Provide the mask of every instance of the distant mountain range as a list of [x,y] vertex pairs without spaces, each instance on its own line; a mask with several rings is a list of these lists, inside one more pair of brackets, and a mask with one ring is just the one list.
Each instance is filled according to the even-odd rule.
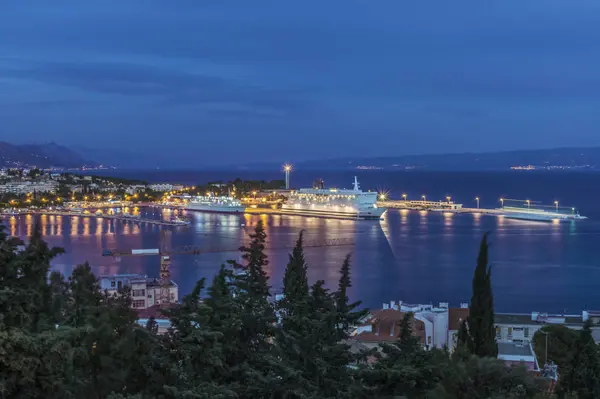
[[30,167],[34,166],[40,168],[60,167],[65,168],[98,167],[99,163],[85,158],[78,153],[68,148],[55,143],[19,145],[12,144],[0,141],[0,167]]
[[[461,171],[526,169],[547,170],[600,170],[600,147],[591,147],[589,148],[562,148],[545,150],[524,150],[482,153],[427,154],[419,155],[402,155],[391,157],[373,157],[369,158],[349,157],[299,162],[294,163],[295,169],[310,170],[343,170],[360,169],[367,170],[371,169],[396,170],[438,170]],[[264,169],[281,168],[281,165],[270,163],[243,164],[240,168],[254,170]]]
[[[526,150],[480,153],[404,155],[388,157],[373,157],[367,158],[351,157],[299,162],[294,163],[294,169],[311,170],[381,170],[437,170],[460,171],[525,169],[556,170],[600,170],[600,147],[588,148],[562,148],[545,150]],[[155,155],[108,149],[96,149],[77,147],[73,149],[52,142],[44,144],[16,145],[0,141],[0,167],[17,167],[36,166],[42,168],[57,167],[68,168],[97,167],[101,165],[123,169],[154,169],[161,167],[172,169],[183,166],[177,160]],[[230,165],[230,169],[255,170],[267,170],[280,169],[282,165],[270,162]]]

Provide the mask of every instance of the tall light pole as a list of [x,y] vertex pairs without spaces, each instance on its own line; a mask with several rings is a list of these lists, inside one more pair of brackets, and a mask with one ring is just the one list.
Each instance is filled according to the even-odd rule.
[[504,198],[500,198],[501,206],[503,209],[504,205]]
[[292,165],[290,164],[285,164],[283,167],[285,174],[285,186],[286,190],[289,190],[289,183],[290,173],[292,169]]
[[449,204],[451,201],[451,197],[449,196],[447,196],[446,199]]
[[526,200],[528,208],[529,210],[530,208],[530,200]]
[[406,201],[407,199],[407,194],[402,194],[403,200]]
[[477,203],[477,209],[481,208],[480,207],[480,199],[481,198],[477,197],[475,199]]
[[424,203],[426,200],[426,196],[424,195],[422,195],[422,199]]
[[558,201],[554,201],[554,203],[556,207],[556,211],[558,214],[558,210],[559,202]]
[[541,333],[545,335],[545,364],[548,364],[548,338],[549,332],[545,332],[541,330],[540,331]]

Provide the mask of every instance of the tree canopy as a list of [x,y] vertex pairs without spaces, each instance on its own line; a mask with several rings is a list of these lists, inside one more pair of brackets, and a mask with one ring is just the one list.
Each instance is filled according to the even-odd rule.
[[[271,293],[264,227],[260,222],[250,236],[250,243],[241,248],[242,261],[223,265],[212,279],[198,281],[193,291],[172,307],[163,310],[163,318],[170,319],[171,327],[166,334],[158,334],[157,319],[151,318],[143,325],[138,325],[138,315],[132,310],[130,291],[126,286],[114,294],[102,291],[90,265],[86,263],[76,267],[68,278],[52,271],[49,262],[63,250],[48,247],[36,228],[24,250],[18,250],[19,240],[7,236],[0,225],[0,398],[196,398],[247,399],[308,398],[532,398],[541,391],[535,377],[520,367],[509,367],[494,357],[489,345],[479,344],[484,350],[452,357],[448,350],[426,349],[413,332],[414,315],[407,313],[400,324],[398,340],[372,349],[353,351],[350,346],[352,328],[360,323],[366,312],[352,297],[351,256],[340,259],[340,277],[337,287],[327,287],[323,281],[308,282],[309,266],[300,235],[290,255],[283,282],[283,299],[275,301]],[[572,366],[564,389],[594,398],[598,391],[597,349],[587,329],[565,345],[574,355],[560,361]],[[473,285],[483,283],[482,295],[492,292],[484,286],[490,283],[487,255],[482,252]],[[476,316],[462,327],[465,342],[475,336],[474,325],[488,326],[490,316]],[[473,299],[483,312],[491,299]],[[488,251],[485,236],[481,250]]]

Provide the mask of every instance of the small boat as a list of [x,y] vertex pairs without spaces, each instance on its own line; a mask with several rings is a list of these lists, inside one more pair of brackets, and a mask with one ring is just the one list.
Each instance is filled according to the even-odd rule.
[[183,218],[176,217],[176,218],[171,219],[171,222],[179,226],[186,226],[191,224],[191,221],[188,220]]

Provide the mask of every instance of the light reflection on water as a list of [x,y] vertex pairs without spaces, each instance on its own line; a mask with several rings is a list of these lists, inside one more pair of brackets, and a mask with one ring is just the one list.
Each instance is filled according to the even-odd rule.
[[[479,214],[467,215],[437,212],[389,210],[380,222],[358,221],[275,215],[230,215],[149,209],[143,216],[168,220],[177,214],[191,219],[191,226],[174,228],[169,246],[196,245],[206,250],[230,250],[226,252],[172,256],[172,274],[184,294],[189,292],[198,278],[210,278],[227,259],[240,257],[236,251],[258,220],[263,220],[268,235],[270,264],[267,269],[274,289],[280,288],[288,253],[284,248],[292,248],[300,230],[306,230],[306,240],[324,240],[334,238],[354,238],[354,247],[332,247],[306,248],[310,282],[323,279],[331,289],[337,285],[338,271],[345,255],[351,251],[353,258],[353,284],[351,295],[371,307],[380,306],[383,301],[401,300],[424,303],[446,301],[456,304],[469,300],[473,270],[481,237],[484,232],[491,232],[490,256],[492,261],[495,298],[498,310],[527,312],[533,310],[561,311],[565,308],[577,313],[586,306],[592,308],[600,306],[600,298],[596,294],[596,282],[600,276],[600,253],[595,249],[600,231],[600,224],[593,221],[562,223],[529,222]],[[65,247],[67,253],[55,259],[54,268],[68,275],[73,266],[88,260],[97,274],[140,273],[158,276],[159,259],[155,257],[124,257],[120,260],[101,256],[103,249],[159,248],[160,227],[104,218],[86,217],[40,216],[38,220],[45,239],[52,245]],[[11,234],[24,237],[31,235],[35,218],[29,215],[5,220]]]

